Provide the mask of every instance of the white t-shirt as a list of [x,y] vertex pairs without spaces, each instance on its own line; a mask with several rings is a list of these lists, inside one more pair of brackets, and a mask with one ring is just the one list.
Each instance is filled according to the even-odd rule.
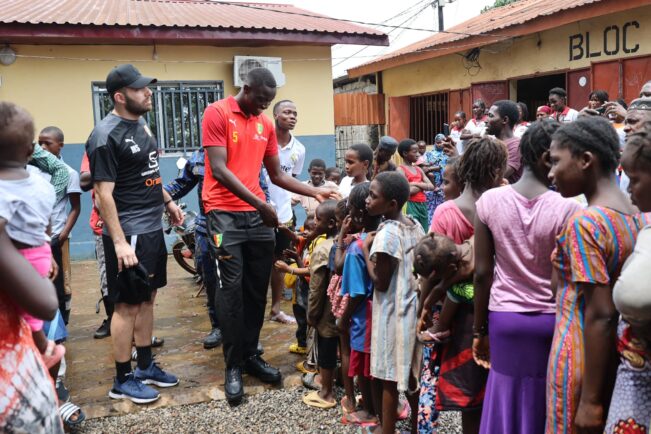
[[476,135],[483,136],[485,132],[486,128],[486,122],[484,118],[478,122],[474,117],[465,125],[464,129],[470,132],[471,134]]
[[338,189],[339,187],[339,192],[341,195],[343,199],[344,199],[348,197],[353,187],[352,183],[354,179],[355,178],[348,176],[346,176],[341,179]]
[[[299,175],[302,172],[305,158],[305,147],[292,135],[289,143],[284,147],[278,146],[278,154],[281,170],[291,176]],[[270,200],[276,211],[280,224],[288,223],[292,218],[292,210],[291,199],[292,193],[271,183],[267,173],[267,179],[269,188]]]
[[529,126],[529,122],[524,122],[516,125],[513,132],[514,136],[518,138],[522,138],[522,137],[527,130]]
[[0,217],[7,220],[6,230],[9,237],[13,240],[30,246],[37,247],[49,242],[49,238],[46,233],[55,202],[55,192],[53,186],[36,174],[28,170],[30,177],[19,180],[0,180]]
[[624,264],[620,275],[614,287],[613,294],[613,300],[617,309],[627,321],[636,324],[644,324],[651,321],[651,293],[648,282],[651,278],[651,245],[651,226],[647,226],[639,232],[633,253],[628,258]]
[[[79,173],[64,163],[65,166],[69,174],[69,180],[65,195],[57,202],[55,204],[50,220],[52,234],[58,236],[65,226],[69,213],[69,194],[81,194],[82,192],[80,185]],[[43,172],[33,166],[27,168],[31,172],[35,171],[49,183],[51,176],[47,173]]]

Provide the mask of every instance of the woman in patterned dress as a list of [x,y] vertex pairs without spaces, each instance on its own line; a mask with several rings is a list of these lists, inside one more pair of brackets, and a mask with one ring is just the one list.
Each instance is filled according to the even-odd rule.
[[32,433],[43,432],[56,434],[63,433],[63,427],[57,409],[57,401],[53,383],[50,378],[32,338],[31,329],[22,317],[21,312],[26,312],[35,317],[45,320],[51,320],[58,308],[58,304],[54,288],[48,280],[41,277],[16,249],[5,230],[6,220],[0,218],[0,275],[2,279],[0,286],[0,433]]
[[547,410],[546,433],[582,433],[603,432],[615,375],[616,322],[617,312],[613,303],[612,288],[626,259],[632,251],[638,233],[645,222],[616,184],[615,173],[619,159],[619,140],[616,132],[605,119],[598,117],[584,117],[560,128],[554,135],[550,150],[551,167],[550,178],[564,198],[585,194],[589,206],[570,218],[565,229],[557,239],[557,247],[551,258],[558,278],[556,290],[557,301],[555,330],[548,368]]
[[425,165],[423,165],[423,170],[435,187],[434,191],[426,191],[425,194],[427,199],[428,213],[428,221],[430,224],[435,210],[440,204],[444,202],[444,197],[442,188],[442,175],[447,163],[447,156],[443,149],[443,143],[446,137],[442,134],[436,134],[434,148],[424,154]]
[[[618,349],[620,356],[620,363],[606,426],[605,433],[648,433],[651,428],[651,292],[648,285],[651,260],[651,226],[645,226],[639,233],[634,252],[626,262],[615,286],[613,296],[615,305],[621,314],[618,330]],[[629,188],[632,200],[642,212],[651,212],[651,123],[647,123],[637,132],[629,136],[621,163],[630,179]]]

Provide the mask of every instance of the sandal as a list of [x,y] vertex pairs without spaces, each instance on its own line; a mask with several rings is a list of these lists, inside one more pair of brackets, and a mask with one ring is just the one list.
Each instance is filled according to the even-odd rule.
[[433,332],[429,329],[424,331],[417,334],[417,339],[420,343],[424,345],[443,344],[448,342],[452,333],[449,330]]
[[59,363],[64,356],[66,351],[64,346],[60,344],[55,344],[54,340],[48,340],[48,344],[46,349],[44,353],[42,354],[42,358],[48,370],[54,366]]
[[70,402],[66,402],[59,407],[58,411],[61,418],[65,425],[71,428],[79,425],[84,421],[86,417],[84,413],[80,407]]
[[320,384],[316,382],[316,376],[319,375],[315,372],[313,373],[307,373],[302,376],[302,382],[303,386],[309,389],[317,391],[321,389],[321,385]]
[[70,401],[70,394],[63,382],[60,378],[57,378],[55,387],[57,395],[59,402],[63,402],[65,403],[69,401]]
[[379,425],[379,420],[375,417],[371,420],[364,420],[357,414],[361,412],[354,412],[352,413],[344,414],[341,421],[343,425],[355,425],[359,426],[363,428],[369,427],[373,427]]
[[316,368],[312,368],[306,361],[300,361],[295,364],[296,369],[300,372],[304,374],[308,374],[315,373],[317,372]]
[[298,345],[298,343],[294,343],[289,346],[289,352],[292,353],[296,354],[303,355],[307,354],[307,347],[301,346]]
[[286,325],[296,324],[296,320],[294,317],[287,314],[282,311],[278,313],[270,316],[270,321],[274,321],[278,322],[282,324],[288,324]]
[[313,391],[303,397],[303,402],[307,405],[311,407],[323,409],[330,409],[336,407],[337,404],[336,401],[332,402],[328,402],[323,399],[318,395],[318,391]]

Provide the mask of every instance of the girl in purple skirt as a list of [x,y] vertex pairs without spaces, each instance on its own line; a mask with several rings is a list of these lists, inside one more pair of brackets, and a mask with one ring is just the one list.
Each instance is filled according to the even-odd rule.
[[478,201],[475,222],[475,310],[473,336],[473,357],[478,364],[490,370],[487,383],[481,422],[480,433],[538,434],[545,430],[545,398],[547,365],[555,321],[555,301],[551,286],[552,268],[550,258],[555,245],[555,238],[571,215],[580,209],[579,203],[550,190],[547,175],[549,170],[548,159],[551,136],[560,126],[556,121],[533,124],[521,139],[520,148],[524,169],[523,175],[517,183],[487,191]]

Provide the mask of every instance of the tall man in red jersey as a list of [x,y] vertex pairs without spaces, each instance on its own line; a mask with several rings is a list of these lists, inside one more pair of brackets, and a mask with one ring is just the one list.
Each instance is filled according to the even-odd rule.
[[265,382],[276,383],[282,379],[279,370],[266,363],[257,352],[257,345],[264,318],[266,298],[273,258],[275,239],[273,228],[279,225],[274,207],[267,203],[259,182],[259,173],[263,162],[273,183],[283,189],[322,200],[330,196],[335,191],[327,188],[316,188],[302,183],[280,169],[277,141],[273,122],[263,113],[276,96],[276,82],[270,71],[263,67],[250,71],[240,92],[234,97],[228,97],[212,104],[205,109],[203,120],[203,145],[206,151],[205,177],[202,197],[207,215],[209,237],[219,265],[221,284],[216,294],[217,311],[223,334],[223,347],[226,364],[225,391],[229,402],[238,404],[243,395],[242,369]]

